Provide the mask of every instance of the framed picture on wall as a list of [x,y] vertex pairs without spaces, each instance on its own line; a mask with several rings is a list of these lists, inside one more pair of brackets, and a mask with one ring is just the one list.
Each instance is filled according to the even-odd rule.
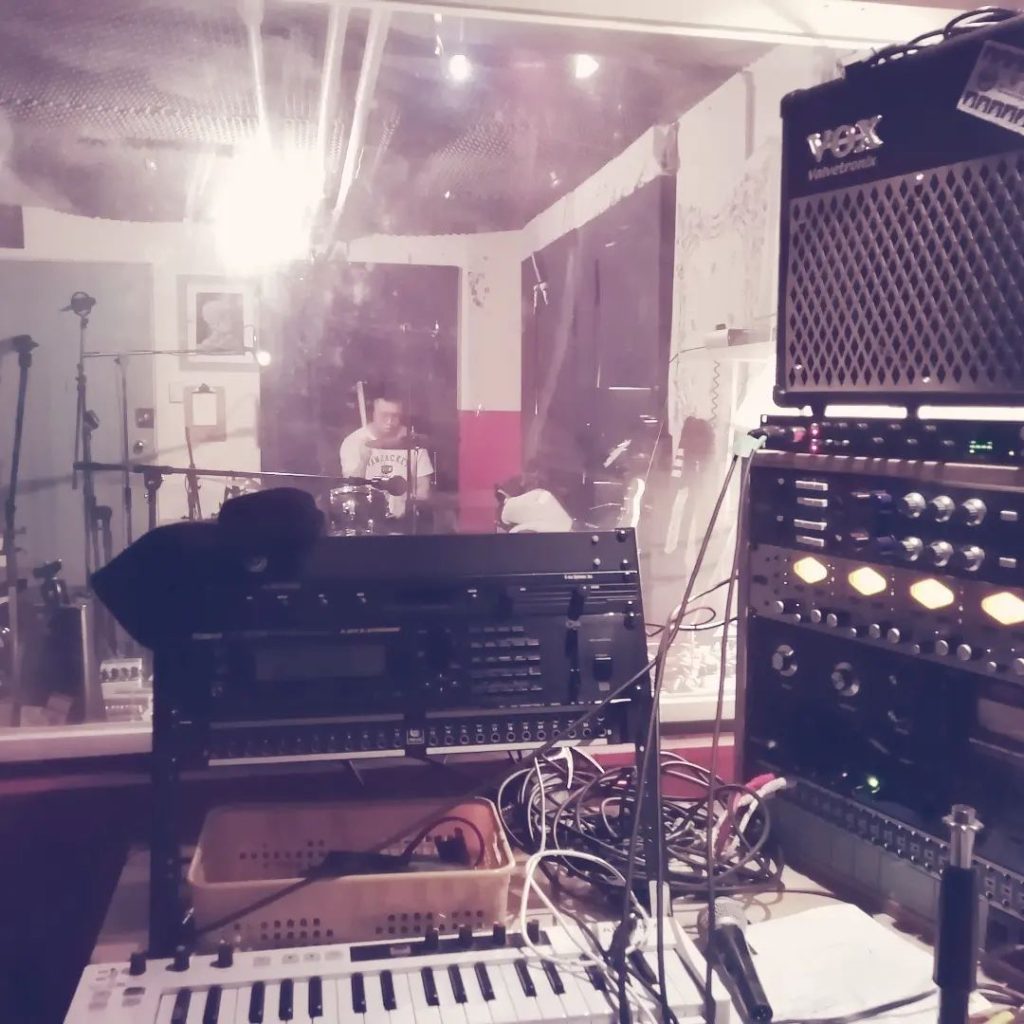
[[257,369],[253,348],[258,329],[259,299],[257,282],[246,279],[190,276],[179,278],[179,321],[182,333],[182,362],[184,367],[199,368],[212,367],[246,369]]

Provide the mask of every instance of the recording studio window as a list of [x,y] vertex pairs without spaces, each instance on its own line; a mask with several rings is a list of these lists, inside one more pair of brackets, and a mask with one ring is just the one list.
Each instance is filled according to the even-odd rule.
[[[0,459],[5,506],[0,635],[0,760],[145,750],[152,711],[152,662],[89,592],[89,575],[155,526],[216,519],[228,500],[282,485],[309,491],[334,537],[420,533],[639,529],[648,620],[662,621],[677,601],[706,529],[738,428],[750,427],[769,402],[778,214],[779,98],[832,75],[836,53],[819,49],[479,17],[285,2],[139,5],[95,0],[84,5],[15,4],[0,26]],[[724,591],[709,593],[666,678],[673,718],[708,718]],[[738,495],[731,489],[696,586],[704,591],[728,576]]]

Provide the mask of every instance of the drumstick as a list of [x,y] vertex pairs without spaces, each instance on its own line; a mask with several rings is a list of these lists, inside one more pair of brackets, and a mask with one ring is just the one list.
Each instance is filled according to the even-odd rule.
[[361,421],[361,424],[364,428],[367,424],[367,417],[365,396],[364,389],[364,381],[359,380],[356,385],[357,397]]

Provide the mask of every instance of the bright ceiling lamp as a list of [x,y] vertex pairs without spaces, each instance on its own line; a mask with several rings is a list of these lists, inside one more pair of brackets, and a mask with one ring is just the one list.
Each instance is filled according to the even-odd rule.
[[313,219],[322,196],[323,172],[319,157],[314,151],[278,149],[262,138],[239,150],[230,160],[221,178],[212,211],[217,251],[226,269],[233,272],[256,272],[309,256]]
[[828,577],[829,571],[826,565],[818,560],[809,556],[800,559],[793,564],[793,573],[805,583],[814,584],[821,582]]
[[1002,591],[990,595],[981,601],[981,605],[983,610],[998,623],[1005,626],[1014,625],[1024,622],[1024,601],[1017,595],[1008,591]]
[[955,599],[955,594],[950,588],[937,579],[927,578],[915,582],[910,588],[910,593],[914,600],[929,610],[936,610],[951,605]]
[[869,566],[863,566],[849,573],[848,579],[851,586],[861,595],[870,596],[883,592],[888,586],[888,581],[884,576]]
[[573,61],[573,67],[574,77],[578,80],[585,80],[590,78],[600,69],[600,63],[592,54],[580,53],[574,56]]
[[467,81],[472,75],[474,66],[466,54],[456,53],[449,58],[447,64],[447,73],[451,80],[460,83]]

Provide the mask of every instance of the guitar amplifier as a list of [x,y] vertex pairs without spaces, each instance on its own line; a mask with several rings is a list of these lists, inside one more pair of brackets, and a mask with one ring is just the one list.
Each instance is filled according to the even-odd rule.
[[1014,404],[1024,398],[1024,16],[952,36],[948,40],[895,59],[867,61],[847,68],[845,78],[788,95],[782,102],[783,140],[779,314],[776,401],[782,405],[811,405],[818,412],[828,401]]

